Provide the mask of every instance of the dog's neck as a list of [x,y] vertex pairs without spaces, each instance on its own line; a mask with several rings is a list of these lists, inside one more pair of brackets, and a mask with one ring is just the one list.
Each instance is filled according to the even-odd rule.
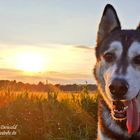
[[117,139],[121,139],[125,140],[132,139],[133,136],[133,140],[137,140],[137,135],[129,135],[127,131],[126,125],[126,121],[125,120],[123,121],[119,121],[113,120],[112,116],[111,115],[111,111],[105,102],[102,96],[100,95],[99,96],[98,114],[98,133],[99,135],[99,131],[100,131],[104,137],[108,138]]

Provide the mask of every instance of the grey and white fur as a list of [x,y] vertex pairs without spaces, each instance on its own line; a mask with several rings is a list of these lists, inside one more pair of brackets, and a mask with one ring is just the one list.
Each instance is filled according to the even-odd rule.
[[[140,97],[139,93],[140,89],[140,26],[133,30],[122,30],[120,22],[116,12],[112,5],[108,4],[105,8],[100,22],[97,37],[96,55],[97,61],[94,70],[94,74],[98,85],[99,95],[98,119],[98,134],[97,139],[100,140],[140,140],[140,131],[133,134],[128,134],[126,126],[126,120],[119,121],[114,119],[111,114],[112,106],[112,101],[117,99],[118,100],[130,100],[135,97],[137,97],[137,104],[139,108],[140,113]],[[127,87],[121,87],[125,92],[118,91],[118,94],[112,94],[110,90],[110,86],[115,79],[118,79],[127,82]]]

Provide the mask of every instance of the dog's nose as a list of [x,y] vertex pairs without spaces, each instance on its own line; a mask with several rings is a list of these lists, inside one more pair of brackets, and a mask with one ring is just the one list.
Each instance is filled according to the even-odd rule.
[[111,94],[117,97],[121,97],[125,95],[127,93],[129,86],[127,82],[128,81],[126,81],[123,79],[114,79],[110,85],[109,87]]

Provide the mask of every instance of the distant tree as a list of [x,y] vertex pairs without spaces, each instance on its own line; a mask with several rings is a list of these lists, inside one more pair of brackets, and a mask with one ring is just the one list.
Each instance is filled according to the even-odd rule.
[[49,82],[47,81],[49,80],[46,80],[46,84],[47,86]]
[[44,83],[40,81],[38,84],[38,86],[44,86]]
[[87,94],[89,93],[88,86],[87,80],[86,83],[83,87],[83,92]]
[[55,87],[60,88],[61,85],[59,84],[55,84]]

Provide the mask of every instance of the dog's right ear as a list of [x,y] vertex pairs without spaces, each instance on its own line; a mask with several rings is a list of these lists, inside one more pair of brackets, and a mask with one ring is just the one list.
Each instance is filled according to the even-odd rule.
[[121,26],[116,12],[112,5],[108,4],[107,4],[105,8],[100,22],[99,27],[97,38],[97,42],[99,43],[111,32],[116,29],[121,29]]
[[136,29],[139,30],[140,30],[140,21]]

